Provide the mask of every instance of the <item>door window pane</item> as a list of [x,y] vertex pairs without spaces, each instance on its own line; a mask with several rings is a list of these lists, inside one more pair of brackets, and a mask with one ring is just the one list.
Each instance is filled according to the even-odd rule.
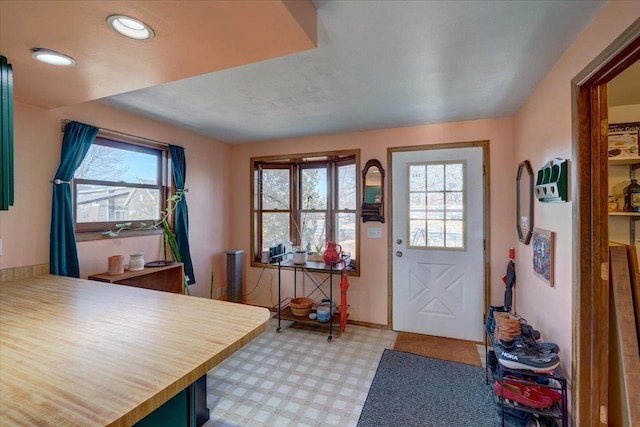
[[465,162],[444,162],[438,163],[428,162],[423,164],[412,164],[408,166],[409,177],[408,188],[409,222],[408,239],[411,247],[464,249],[465,243]]

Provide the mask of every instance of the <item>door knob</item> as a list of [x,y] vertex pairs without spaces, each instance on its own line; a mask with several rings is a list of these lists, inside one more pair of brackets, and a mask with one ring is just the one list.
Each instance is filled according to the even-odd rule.
[[404,254],[400,251],[397,251],[395,255],[399,258],[401,258],[403,255]]
[[402,243],[402,239],[397,239],[396,242],[397,244],[401,244]]

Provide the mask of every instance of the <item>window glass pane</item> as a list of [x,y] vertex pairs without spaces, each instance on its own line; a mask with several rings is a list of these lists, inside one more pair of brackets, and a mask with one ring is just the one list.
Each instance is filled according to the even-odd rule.
[[427,201],[428,211],[444,210],[444,193],[440,192],[435,193],[431,192],[427,194]]
[[446,214],[446,219],[459,219],[459,220],[463,219],[463,212],[461,211],[447,211]]
[[463,164],[459,163],[453,164],[446,164],[446,190],[451,191],[459,191],[463,190],[463,181],[464,173]]
[[427,166],[427,191],[444,191],[444,164],[431,164]]
[[409,191],[426,191],[426,169],[424,165],[409,165]]
[[354,260],[356,256],[356,213],[340,213],[335,216],[337,216],[337,242],[341,245],[343,252],[350,254]]
[[[337,180],[338,190],[338,210],[356,210],[357,206],[356,193],[356,186],[357,180],[355,164],[350,164],[348,165],[342,165],[338,166]],[[352,251],[353,255],[355,255],[355,251]]]
[[315,249],[315,245],[323,246],[326,239],[326,212],[303,212],[301,214],[300,232],[302,233],[302,240],[299,245],[306,247],[309,244],[309,249],[313,251]]
[[444,247],[444,221],[438,220],[431,220],[427,222],[427,245],[431,247]]
[[435,211],[428,211],[427,215],[427,219],[443,219],[445,218],[445,214],[443,211],[437,210],[433,210]]
[[135,188],[123,186],[94,185],[78,184],[76,197],[77,213],[76,223],[83,223],[119,221],[150,221],[148,225],[160,219],[159,203],[160,199],[160,190],[153,188]]
[[315,168],[311,169],[302,169],[302,188],[301,209],[322,210],[327,209],[327,172],[326,168]]
[[409,213],[411,219],[424,219],[426,216],[426,193],[410,193],[410,215]]
[[446,221],[446,247],[460,248],[464,247],[463,234],[463,221]]
[[280,243],[288,242],[290,240],[289,219],[289,213],[262,213],[262,243],[263,247],[262,250],[267,250],[269,247],[274,246]]
[[410,246],[415,246],[422,247],[426,246],[426,222],[423,220],[409,220],[410,236]]
[[102,145],[92,144],[79,168],[74,173],[74,178],[106,181],[156,185],[160,184],[159,180],[158,165],[159,156],[161,152],[157,149],[150,152],[141,152],[133,151],[122,148]]
[[456,210],[460,211],[464,209],[463,202],[463,192],[447,192],[446,195],[446,210]]
[[289,189],[290,181],[289,177],[290,173],[288,169],[264,169],[262,172],[262,197],[263,209],[271,210],[282,209],[288,210],[290,207],[290,191]]

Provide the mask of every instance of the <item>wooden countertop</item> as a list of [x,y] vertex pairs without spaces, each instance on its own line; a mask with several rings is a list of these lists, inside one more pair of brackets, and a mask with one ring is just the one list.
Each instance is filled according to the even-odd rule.
[[196,297],[51,275],[0,283],[0,425],[23,426],[128,426],[138,421],[202,376],[213,367],[266,329],[270,314],[267,309]]

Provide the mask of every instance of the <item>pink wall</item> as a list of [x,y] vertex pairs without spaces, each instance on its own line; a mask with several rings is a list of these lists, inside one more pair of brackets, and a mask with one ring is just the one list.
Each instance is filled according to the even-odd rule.
[[[187,196],[190,219],[190,243],[197,283],[190,288],[193,295],[208,296],[211,273],[216,275],[216,286],[223,286],[226,282],[223,278],[226,258],[224,254],[230,237],[228,226],[229,209],[224,202],[230,198],[228,175],[230,147],[226,144],[176,128],[114,110],[95,102],[51,110],[45,110],[18,103],[15,106],[15,140],[16,204],[7,212],[0,212],[0,236],[3,241],[3,253],[0,257],[0,269],[44,263],[49,263],[49,236],[51,201],[51,181],[59,164],[62,137],[60,119],[70,119],[117,131],[185,147],[187,164],[186,184],[190,191]],[[81,277],[107,270],[107,256],[118,253],[125,254],[144,251],[146,260],[160,259],[160,236],[108,239],[78,243]]]
[[[640,2],[614,1],[607,4],[593,22],[564,54],[551,71],[538,86],[514,118],[514,130],[515,152],[514,165],[526,159],[530,161],[535,173],[545,163],[554,157],[571,158],[572,140],[571,107],[571,80],[640,16]],[[558,343],[561,348],[560,358],[566,373],[571,374],[572,310],[572,270],[576,261],[572,257],[573,235],[572,203],[551,203],[543,204],[536,201],[534,214],[535,226],[556,232],[555,287],[551,288],[534,275],[531,264],[532,256],[531,245],[518,244],[516,265],[517,277],[516,310],[542,333],[543,338]]]
[[[510,119],[495,119],[413,127],[309,137],[234,146],[232,150],[232,162],[237,166],[233,171],[231,208],[233,213],[231,244],[240,249],[245,249],[245,288],[250,291],[256,288],[247,301],[256,305],[272,306],[277,303],[277,270],[266,271],[258,284],[262,268],[250,268],[250,195],[248,189],[250,185],[250,158],[269,155],[311,152],[356,148],[361,150],[361,168],[371,157],[379,160],[387,171],[387,148],[480,140],[490,140],[491,244],[491,283],[493,303],[501,302],[504,295],[504,285],[500,278],[504,275],[508,250],[516,242],[514,197],[515,189],[515,170],[508,166],[513,164],[512,123]],[[388,309],[388,220],[384,223],[371,223],[361,224],[360,237],[360,277],[349,277],[350,319],[377,324],[386,325]],[[371,226],[383,228],[383,239],[367,239],[367,228]],[[291,274],[286,274],[287,289],[290,289]]]

